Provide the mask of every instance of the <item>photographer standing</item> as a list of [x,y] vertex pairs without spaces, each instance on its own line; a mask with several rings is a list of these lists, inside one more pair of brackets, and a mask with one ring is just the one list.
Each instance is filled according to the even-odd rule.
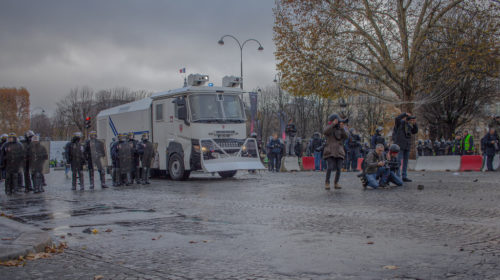
[[344,129],[344,123],[348,120],[343,120],[336,114],[331,114],[328,119],[328,124],[324,130],[324,134],[326,138],[326,143],[324,148],[323,157],[327,162],[327,168],[325,184],[325,189],[330,191],[330,179],[331,173],[334,169],[336,171],[334,181],[334,189],[341,189],[341,187],[338,183],[342,166],[343,161],[346,155],[344,148],[344,143],[347,138],[347,134]]
[[[403,113],[396,117],[393,137],[394,143],[400,147],[400,152],[398,155],[398,159],[400,162],[403,158],[402,176],[403,182],[412,182],[407,176],[407,172],[409,156],[412,144],[411,141],[412,134],[418,133],[418,127],[416,123],[416,117],[411,115],[410,113]],[[399,168],[398,170],[398,176],[400,175]]]

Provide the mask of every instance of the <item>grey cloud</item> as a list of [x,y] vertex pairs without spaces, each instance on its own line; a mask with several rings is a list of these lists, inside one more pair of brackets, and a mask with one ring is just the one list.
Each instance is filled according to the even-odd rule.
[[0,80],[0,86],[26,86],[32,94],[32,105],[44,107],[49,111],[55,109],[55,101],[68,93],[71,87],[86,85],[98,89],[120,86],[158,91],[179,87],[182,83],[182,77],[178,72],[178,68],[185,67],[189,73],[196,72],[209,74],[217,85],[225,74],[239,75],[239,49],[232,39],[226,38],[224,47],[216,44],[221,35],[232,34],[241,39],[256,38],[264,45],[264,52],[258,52],[256,43],[250,42],[244,49],[244,68],[245,86],[247,90],[271,83],[275,71],[274,50],[272,39],[273,16],[271,12],[275,1],[267,0],[237,1],[68,1],[30,1],[3,1],[0,5]]

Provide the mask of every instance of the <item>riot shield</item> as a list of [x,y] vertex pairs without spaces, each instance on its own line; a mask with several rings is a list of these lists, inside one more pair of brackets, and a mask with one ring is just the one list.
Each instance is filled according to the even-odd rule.
[[96,140],[92,140],[89,142],[90,154],[92,163],[94,170],[102,170],[106,167],[107,163],[107,156],[105,151],[104,140],[98,139],[94,139]]
[[118,145],[118,162],[120,170],[123,173],[129,172],[132,170],[133,158],[132,160],[131,149],[130,144],[127,142],[120,142]]

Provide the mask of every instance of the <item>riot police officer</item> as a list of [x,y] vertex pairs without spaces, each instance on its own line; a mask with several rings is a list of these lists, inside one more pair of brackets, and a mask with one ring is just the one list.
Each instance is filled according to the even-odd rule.
[[78,176],[80,185],[80,190],[84,190],[84,184],[83,167],[85,159],[84,152],[84,148],[80,143],[82,135],[81,132],[75,132],[71,141],[67,143],[65,147],[66,157],[66,162],[70,163],[71,167],[72,175],[72,190],[76,190],[77,178]]
[[382,135],[383,128],[379,126],[378,128],[377,126],[375,133],[371,138],[371,149],[375,149],[375,148],[377,144],[382,144],[385,148],[386,144],[385,139]]
[[137,148],[137,152],[139,156],[140,161],[140,165],[142,177],[142,185],[149,184],[149,177],[150,169],[152,162],[154,158],[154,151],[153,144],[149,141],[149,137],[148,133],[144,133],[141,138],[141,142],[138,143]]
[[20,142],[23,144],[24,151],[25,153],[23,169],[24,180],[25,192],[27,193],[33,190],[32,185],[30,171],[30,167],[29,169],[30,164],[31,144],[31,140],[34,135],[35,135],[33,131],[29,130],[25,133],[24,140]]
[[85,150],[84,150],[86,161],[87,159],[87,164],[89,175],[90,189],[94,189],[94,166],[96,167],[100,177],[101,188],[107,188],[105,181],[105,171],[101,160],[105,155],[104,145],[102,141],[98,140],[96,131],[91,131],[89,134],[89,139],[85,143]]
[[128,187],[131,183],[131,175],[132,157],[131,144],[127,140],[127,134],[119,134],[119,141],[116,145],[114,152],[114,156],[117,160],[117,186],[121,186],[124,184]]
[[131,179],[131,183],[133,183],[135,179],[138,185],[140,182],[140,176],[138,168],[139,162],[139,156],[137,152],[137,148],[136,148],[138,141],[134,139],[134,132],[129,132],[128,135],[128,140],[130,148],[131,156],[131,160],[132,160],[130,168]]
[[424,148],[423,141],[419,139],[418,141],[417,148],[417,153],[419,157],[422,156],[423,156],[423,152]]
[[[2,147],[7,141],[8,135],[8,134],[2,134],[0,137],[0,152]],[[5,168],[0,167],[0,181],[4,180],[6,177]],[[1,153],[0,155],[0,163],[1,161]]]
[[12,132],[8,134],[8,139],[6,143],[1,147],[0,154],[0,168],[5,170],[6,179],[5,184],[5,193],[9,195],[13,194],[16,190],[19,179],[18,175],[21,168],[23,164],[23,160],[25,156],[23,145],[17,142],[17,138],[16,134]]
[[33,185],[34,189],[34,193],[44,192],[43,185],[43,170],[47,160],[48,160],[48,154],[47,150],[44,146],[40,144],[39,135],[35,135],[31,137],[31,144],[29,157],[30,159],[29,163],[30,163],[29,167],[32,177]]
[[349,132],[350,132],[348,141],[349,145],[349,150],[350,156],[349,154],[350,166],[347,167],[349,172],[349,167],[353,172],[357,170],[357,165],[358,159],[360,156],[361,144],[361,140],[360,136],[356,132],[355,128],[350,128]]
[[424,151],[424,156],[432,156],[433,154],[433,147],[432,143],[430,139],[426,139],[428,140],[425,140]]
[[113,187],[116,187],[118,184],[118,174],[117,170],[118,166],[118,159],[116,149],[116,147],[118,143],[118,141],[116,137],[113,137],[111,142],[110,145],[110,152],[112,164],[112,172],[111,170],[112,183]]

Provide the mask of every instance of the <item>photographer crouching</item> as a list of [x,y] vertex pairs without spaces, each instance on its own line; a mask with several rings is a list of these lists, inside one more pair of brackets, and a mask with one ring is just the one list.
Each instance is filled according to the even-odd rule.
[[326,138],[326,142],[323,153],[323,158],[327,163],[327,168],[325,184],[325,189],[330,191],[330,180],[331,172],[335,169],[334,188],[337,189],[341,189],[341,186],[338,184],[340,176],[342,165],[346,155],[344,148],[344,143],[348,136],[344,128],[344,124],[348,121],[342,119],[336,114],[331,114],[328,119],[328,124],[324,130],[323,134],[324,134]]
[[382,144],[377,144],[375,150],[369,153],[366,159],[366,167],[364,171],[364,176],[365,180],[362,180],[364,189],[365,188],[377,189],[379,187],[384,188],[388,187],[390,182],[400,186],[404,185],[401,179],[396,173],[400,166],[398,159],[398,154],[400,150],[399,146],[396,144],[391,145],[387,154],[384,153],[385,146]]

